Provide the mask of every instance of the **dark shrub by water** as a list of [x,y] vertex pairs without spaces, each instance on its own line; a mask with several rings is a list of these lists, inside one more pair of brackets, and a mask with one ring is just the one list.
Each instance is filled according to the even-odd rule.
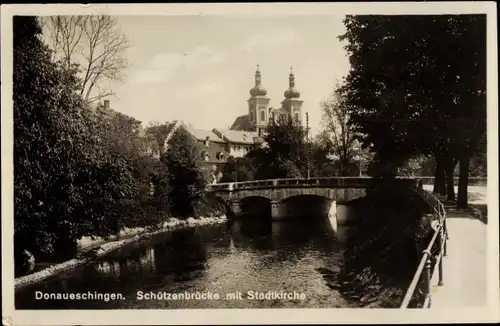
[[430,224],[431,220],[427,215],[429,208],[426,203],[417,192],[409,189],[404,189],[392,182],[379,182],[371,189],[366,197],[351,202],[351,207],[361,219],[356,233],[346,242],[345,264],[340,276],[342,286],[341,291],[359,301],[361,306],[380,307],[398,307],[401,302],[415,272],[421,257],[422,252],[432,236]]

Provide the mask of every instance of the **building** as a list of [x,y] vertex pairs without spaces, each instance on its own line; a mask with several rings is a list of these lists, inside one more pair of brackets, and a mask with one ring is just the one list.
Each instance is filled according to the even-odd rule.
[[221,165],[226,163],[228,157],[242,157],[251,150],[259,147],[263,143],[263,139],[259,137],[256,132],[228,130],[224,130],[215,128],[211,130],[196,129],[191,125],[186,125],[180,121],[176,121],[168,136],[165,141],[165,145],[164,150],[168,150],[169,142],[173,134],[178,128],[182,128],[190,134],[196,144],[201,159],[205,162],[207,167],[213,175],[213,182],[217,182],[216,172]]
[[[178,128],[184,128],[193,138],[196,142],[199,149],[199,154],[214,173],[220,165],[225,164],[228,157],[242,157],[251,150],[260,147],[264,142],[262,137],[265,133],[269,122],[288,117],[292,117],[298,121],[302,121],[302,107],[303,101],[300,100],[300,92],[295,89],[295,77],[292,70],[290,71],[289,78],[289,86],[284,93],[284,99],[281,103],[281,107],[277,109],[270,107],[270,99],[267,95],[267,91],[262,85],[262,76],[258,65],[255,74],[255,83],[254,87],[250,89],[250,97],[247,101],[248,105],[248,110],[247,114],[237,117],[229,129],[223,129],[215,128],[211,130],[197,129],[180,121],[176,121],[164,143],[165,144],[164,151],[168,147],[168,143],[174,131]],[[214,177],[214,183],[218,178]]]
[[295,77],[291,69],[289,76],[289,88],[284,93],[285,98],[281,103],[281,108],[273,108],[269,106],[270,99],[267,95],[267,91],[262,85],[262,77],[258,64],[255,74],[255,86],[249,90],[251,96],[248,100],[248,113],[244,115],[237,117],[230,128],[232,130],[247,131],[256,132],[259,137],[263,135],[270,121],[276,121],[281,118],[290,117],[302,122],[302,109],[303,101],[300,100],[300,93],[295,87]]

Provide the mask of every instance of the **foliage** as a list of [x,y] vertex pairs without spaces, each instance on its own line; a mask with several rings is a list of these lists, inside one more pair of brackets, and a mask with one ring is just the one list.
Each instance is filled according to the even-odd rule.
[[290,118],[274,122],[268,126],[266,135],[264,137],[265,147],[250,151],[246,156],[253,161],[256,170],[254,179],[291,178],[305,176],[307,172],[308,155],[305,141],[306,131],[304,127],[297,121]]
[[310,144],[311,172],[311,176],[316,177],[328,177],[337,176],[341,174],[339,167],[331,157],[332,149],[332,145],[330,137],[322,130]]
[[[165,176],[160,166],[149,151],[150,139],[141,135],[140,122],[119,113],[90,108],[80,95],[76,71],[69,71],[67,66],[52,62],[50,50],[39,40],[41,30],[35,17],[15,17],[14,22],[14,147],[15,249],[17,253],[27,250],[36,255],[52,259],[65,259],[75,254],[77,239],[83,236],[105,236],[116,233],[124,226],[135,226],[139,224],[154,224],[159,211],[167,209],[164,205],[153,205],[164,199],[157,193],[165,187]],[[151,180],[157,183],[156,193],[150,196]]]
[[184,128],[179,128],[174,133],[170,141],[171,144],[166,152],[162,154],[161,160],[167,170],[169,189],[168,196],[171,209],[171,213],[175,216],[186,218],[194,214],[193,206],[196,201],[202,198],[206,182],[203,170],[203,163],[199,156],[196,144],[189,133]]
[[82,214],[88,203],[86,192],[78,181],[85,175],[89,176],[93,171],[88,162],[99,158],[102,154],[97,145],[98,140],[93,133],[93,120],[91,113],[75,92],[77,88],[77,80],[74,74],[56,64],[51,62],[49,49],[39,40],[41,30],[35,17],[16,17],[14,21],[14,160],[15,231],[16,244],[20,244],[33,253],[53,254],[57,251],[71,251],[75,249],[75,240],[92,229],[93,220],[91,215]]
[[[369,147],[378,154],[378,161],[390,161],[398,167],[416,154],[433,155],[437,161],[436,179],[446,172],[447,179],[452,181],[454,168],[458,161],[467,170],[471,154],[477,148],[479,140],[485,132],[485,85],[486,33],[484,15],[430,16],[347,16],[345,20],[347,32],[339,38],[347,42],[346,49],[350,55],[351,70],[340,91],[344,97],[353,125],[360,134],[359,138],[365,147]],[[468,175],[467,171],[460,177],[464,186],[459,196],[463,203]],[[453,187],[447,187],[449,197],[454,197]]]
[[404,176],[411,177],[424,175],[422,173],[422,166],[425,159],[425,157],[416,157],[414,158],[409,158],[402,166],[398,167],[397,175]]
[[155,140],[155,144],[154,149],[155,152],[160,153],[163,149],[165,144],[164,144],[166,139],[170,133],[173,127],[174,123],[167,123],[161,124],[157,122],[151,122],[145,130],[146,135],[150,137]]
[[222,174],[221,182],[230,182],[260,179],[287,178],[298,178],[307,176],[307,162],[309,158],[310,177],[321,176],[329,176],[340,175],[339,167],[329,158],[331,151],[331,142],[329,138],[324,136],[324,133],[319,135],[311,142],[305,142],[305,129],[299,124],[290,120],[283,120],[270,126],[267,133],[264,137],[265,142],[265,146],[254,149],[241,158],[237,158],[229,157],[226,164],[219,169]]
[[264,137],[264,140],[267,145],[267,153],[271,156],[281,156],[283,160],[289,160],[295,163],[296,165],[301,167],[305,165],[306,157],[305,138],[307,132],[300,122],[289,117],[289,118],[275,122],[271,122],[267,129],[267,133]]
[[80,74],[81,82],[78,88],[80,94],[87,102],[93,102],[114,94],[111,90],[105,89],[104,81],[119,81],[128,65],[124,55],[129,45],[127,39],[120,29],[117,18],[105,15],[89,15],[87,16],[46,16],[41,19],[47,38],[47,42],[53,51],[54,58],[61,61],[67,70],[76,63],[80,68]]
[[347,240],[346,245],[344,268],[340,276],[340,293],[353,292],[362,305],[372,302],[371,307],[379,307],[386,308],[399,306],[411,279],[418,265],[423,250],[432,236],[432,230],[429,220],[424,215],[431,210],[416,193],[409,191],[404,191],[389,182],[382,181],[371,189],[366,197],[357,200],[351,203],[351,208],[361,219],[358,224],[357,232]]
[[219,169],[222,175],[220,182],[230,182],[247,181],[254,180],[254,177],[256,169],[251,158],[247,157],[240,157],[236,158],[229,156],[225,164]]
[[328,100],[322,102],[321,105],[323,112],[323,137],[325,137],[331,145],[331,154],[335,155],[340,163],[340,175],[344,176],[349,174],[349,167],[360,151],[356,137],[356,131],[355,124],[350,123],[350,113],[344,102],[345,100],[338,84],[337,88],[329,98]]
[[[101,224],[96,232],[99,236],[118,232],[124,226],[130,227],[157,224],[161,210],[167,208],[154,200],[158,197],[151,197],[151,181],[162,183],[162,179],[157,179],[161,174],[160,168],[154,155],[150,150],[151,139],[142,135],[140,121],[117,112],[110,115],[99,111],[95,113],[99,122],[94,131],[98,136],[105,151],[105,164],[95,166],[103,174],[96,180],[105,187],[100,188],[102,192],[95,201],[96,207],[100,207]],[[108,201],[102,200],[109,197]]]

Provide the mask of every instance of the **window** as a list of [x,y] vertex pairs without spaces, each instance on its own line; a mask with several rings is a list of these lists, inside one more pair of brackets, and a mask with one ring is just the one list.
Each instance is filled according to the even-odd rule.
[[265,121],[265,111],[263,110],[259,113],[261,113],[260,116],[261,121]]
[[298,122],[299,118],[299,114],[297,111],[295,114],[295,118]]

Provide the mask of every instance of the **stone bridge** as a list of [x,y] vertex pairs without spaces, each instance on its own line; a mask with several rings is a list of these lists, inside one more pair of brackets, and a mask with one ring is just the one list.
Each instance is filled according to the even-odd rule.
[[[313,214],[316,209],[322,213],[335,214],[336,205],[344,205],[350,201],[365,196],[367,190],[373,183],[374,178],[366,177],[331,177],[329,178],[289,179],[277,179],[215,184],[209,185],[207,191],[223,199],[230,207],[233,214],[239,216],[254,212],[256,208],[261,207],[266,204],[270,203],[270,211],[272,219],[281,219],[298,212]],[[398,182],[404,187],[417,187],[417,180],[409,178],[399,178]]]

